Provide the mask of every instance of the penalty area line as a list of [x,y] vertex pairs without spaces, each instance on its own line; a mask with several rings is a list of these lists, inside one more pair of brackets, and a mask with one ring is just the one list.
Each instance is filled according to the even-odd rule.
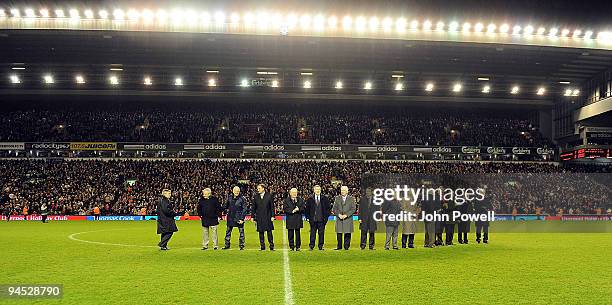
[[292,284],[290,266],[289,255],[289,251],[287,247],[287,234],[286,230],[285,221],[283,221],[283,261],[284,283],[284,290],[285,294],[284,303],[286,305],[294,305],[294,300]]

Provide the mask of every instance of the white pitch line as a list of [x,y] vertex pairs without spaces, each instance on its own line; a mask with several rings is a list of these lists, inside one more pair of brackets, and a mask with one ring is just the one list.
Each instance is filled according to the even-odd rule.
[[284,304],[287,305],[294,305],[294,299],[292,285],[289,257],[289,251],[287,247],[287,234],[286,230],[285,221],[283,221],[283,260],[284,282],[284,289],[285,293]]

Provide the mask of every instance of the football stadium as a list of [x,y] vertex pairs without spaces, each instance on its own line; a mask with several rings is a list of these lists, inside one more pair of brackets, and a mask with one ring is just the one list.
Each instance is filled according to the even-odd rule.
[[0,241],[0,304],[612,304],[612,35],[611,4],[600,1],[197,1],[43,1],[0,2]]

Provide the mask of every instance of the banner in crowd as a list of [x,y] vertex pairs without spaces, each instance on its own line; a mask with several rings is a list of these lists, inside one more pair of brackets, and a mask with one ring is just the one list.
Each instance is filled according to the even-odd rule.
[[402,145],[357,145],[349,144],[345,145],[329,144],[316,145],[312,144],[246,144],[224,143],[128,143],[103,142],[41,142],[37,143],[0,143],[0,150],[49,150],[98,151],[169,151],[173,152],[184,151],[204,152],[211,151],[268,152],[351,152],[374,153],[410,153],[433,154],[462,154],[473,155],[477,154],[500,155],[555,155],[555,149],[544,147],[502,147],[468,146],[424,146]]

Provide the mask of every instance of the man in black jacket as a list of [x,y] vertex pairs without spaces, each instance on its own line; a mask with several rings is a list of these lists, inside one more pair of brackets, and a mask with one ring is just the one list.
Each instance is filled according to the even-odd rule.
[[237,227],[239,231],[239,244],[240,250],[243,250],[245,246],[244,223],[245,218],[248,213],[248,206],[244,197],[240,193],[241,191],[239,186],[234,186],[232,190],[232,194],[229,195],[224,206],[224,210],[226,210],[227,220],[227,227],[225,239],[225,245],[223,249],[226,250],[230,248],[231,233],[234,227]]
[[[377,225],[373,215],[376,210],[379,210],[379,207],[373,204],[372,195],[372,190],[368,188],[365,192],[365,196],[360,198],[359,211],[359,225],[361,238],[360,243],[360,248],[364,250],[367,244],[370,250],[374,250],[375,240],[375,233],[377,229]],[[369,244],[367,241],[369,234]]]
[[212,233],[213,246],[214,250],[218,250],[218,240],[217,229],[219,222],[218,220],[220,211],[222,210],[220,203],[216,197],[211,195],[211,188],[205,188],[202,192],[202,196],[199,201],[198,206],[198,213],[200,216],[203,229],[203,246],[202,250],[207,250],[209,242],[209,233]]
[[268,243],[271,251],[274,251],[274,244],[272,230],[274,230],[273,222],[275,214],[272,195],[266,191],[264,184],[258,184],[257,189],[257,194],[254,196],[253,201],[252,218],[256,223],[256,229],[259,233],[260,246],[260,250],[265,250],[264,234],[267,234]]
[[291,251],[300,251],[301,243],[301,229],[303,226],[303,221],[302,216],[304,212],[304,203],[303,199],[298,197],[298,191],[296,188],[292,188],[289,192],[289,195],[284,201],[283,209],[285,213],[286,217],[286,228],[288,231],[288,240]]
[[169,250],[167,245],[174,232],[178,231],[174,218],[177,214],[174,209],[172,202],[170,202],[171,194],[171,189],[162,189],[162,196],[159,201],[157,209],[157,234],[161,234],[161,240],[158,245],[161,250]]
[[310,250],[314,250],[317,232],[318,234],[318,246],[319,250],[323,250],[324,243],[325,227],[331,212],[331,205],[329,199],[325,196],[321,194],[321,188],[319,185],[315,185],[313,189],[314,193],[306,202],[305,209],[305,215],[309,221],[310,225],[310,241],[309,246]]

